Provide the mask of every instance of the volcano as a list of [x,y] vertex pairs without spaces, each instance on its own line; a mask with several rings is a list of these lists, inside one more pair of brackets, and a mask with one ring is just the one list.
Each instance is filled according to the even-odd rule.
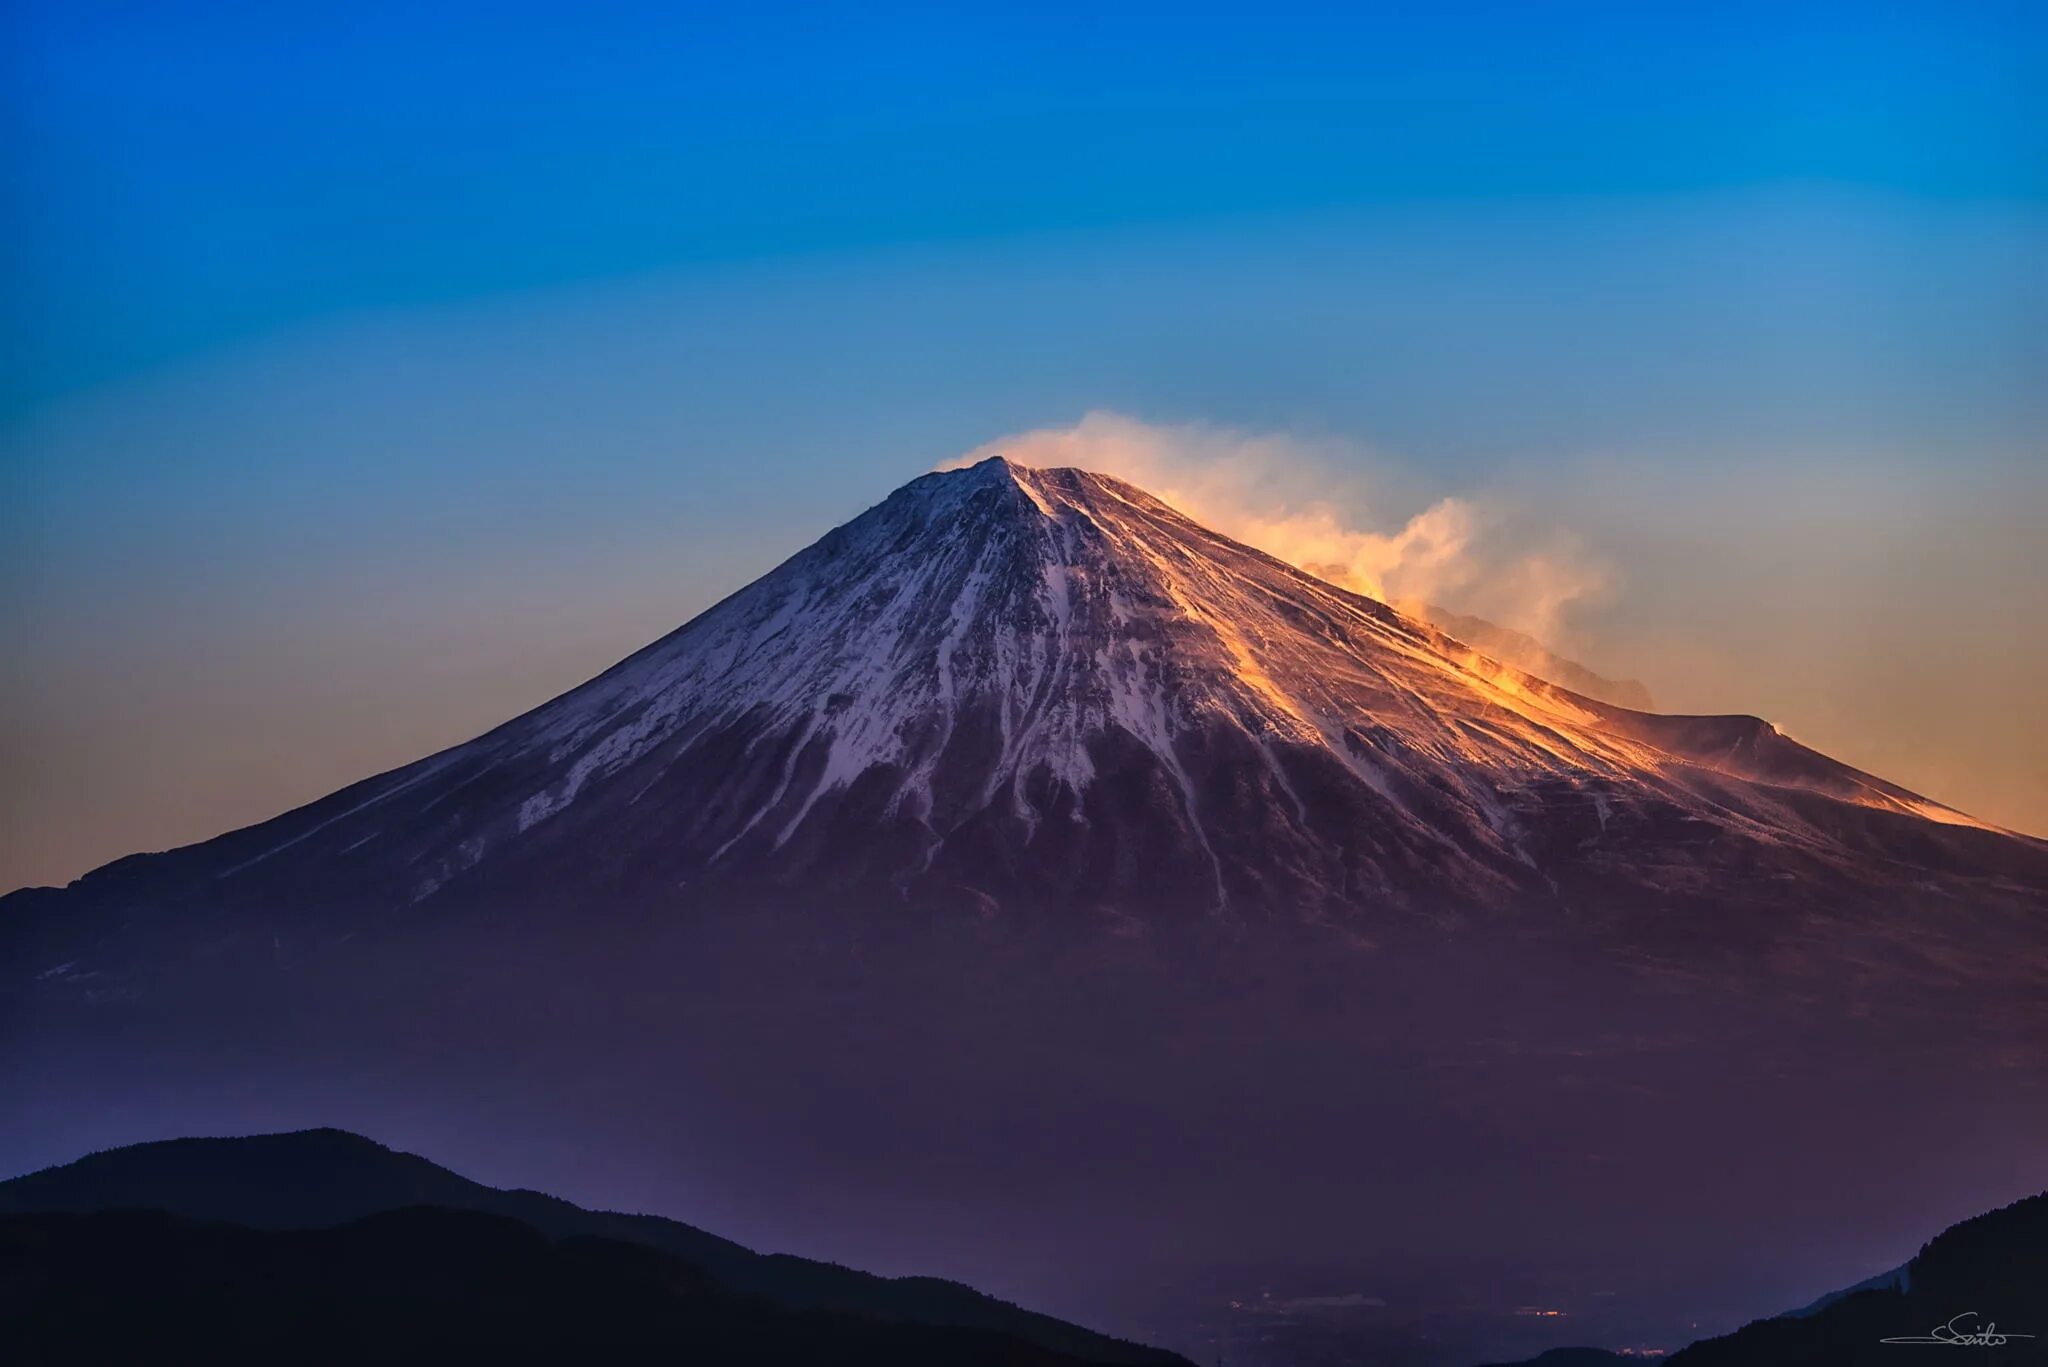
[[[1213,533],[1125,482],[998,460],[923,476],[609,672],[486,735],[245,830],[0,899],[0,1092],[28,1118],[0,1148],[18,1168],[162,1134],[340,1126],[373,1131],[613,1207],[667,1211],[767,1246],[867,1267],[934,1270],[1131,1339],[1280,1367],[1351,1357],[1453,1367],[1536,1352],[1551,1329],[1668,1346],[1772,1311],[1830,1267],[1798,1228],[1896,1253],[1894,1237],[2009,1198],[2047,1123],[2047,848],[1817,754],[1751,716],[1663,716],[1602,702],[1509,666],[1466,640]],[[1742,1283],[1764,1247],[1780,1264],[1769,1285]]]
[[264,823],[183,850],[119,860],[62,890],[31,890],[0,901],[0,922],[35,948],[14,967],[61,980],[108,968],[138,943],[217,935],[298,950],[458,907],[608,902],[657,907],[833,899],[834,904],[1089,926],[1128,936],[1169,925],[1322,927],[1362,941],[1509,910],[1654,928],[1705,906],[1810,918],[1907,903],[2039,911],[2048,887],[2048,849],[1811,751],[1754,716],[1662,716],[1603,703],[1504,665],[1441,630],[1214,533],[1129,483],[1075,469],[1031,469],[998,458],[920,478],[602,676],[485,735]]

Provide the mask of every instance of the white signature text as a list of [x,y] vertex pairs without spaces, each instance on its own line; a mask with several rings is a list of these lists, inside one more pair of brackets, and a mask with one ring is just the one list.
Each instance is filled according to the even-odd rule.
[[1964,1311],[1925,1335],[1883,1338],[1881,1343],[1965,1347],[1989,1347],[2003,1345],[2014,1339],[2031,1339],[2036,1335],[1999,1331],[1994,1321],[1986,1323],[1980,1328],[1974,1328],[1969,1322],[1977,1319],[1978,1311]]

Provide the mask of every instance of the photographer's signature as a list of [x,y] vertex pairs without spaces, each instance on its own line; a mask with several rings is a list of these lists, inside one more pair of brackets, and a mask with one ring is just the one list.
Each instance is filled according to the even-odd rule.
[[1971,1322],[1977,1320],[1978,1312],[1964,1311],[1925,1335],[1883,1338],[1880,1342],[1888,1344],[1923,1345],[1961,1347],[1990,1347],[2003,1345],[2014,1339],[2033,1339],[2033,1334],[1999,1331],[1995,1322],[1985,1323],[1981,1329],[1972,1327]]

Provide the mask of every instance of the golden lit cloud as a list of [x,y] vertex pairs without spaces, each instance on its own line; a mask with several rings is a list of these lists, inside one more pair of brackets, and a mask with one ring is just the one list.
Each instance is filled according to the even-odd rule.
[[1097,410],[1070,427],[1037,429],[988,443],[940,467],[957,468],[997,455],[1037,467],[1073,466],[1107,474],[1140,486],[1206,525],[1343,586],[1396,605],[1433,603],[1477,614],[1550,643],[1568,636],[1569,607],[1607,588],[1612,575],[1566,535],[1549,532],[1535,545],[1504,509],[1470,496],[1442,497],[1411,513],[1387,518],[1359,476],[1344,469],[1345,448],[1273,434],[1257,434],[1204,424],[1156,424]]

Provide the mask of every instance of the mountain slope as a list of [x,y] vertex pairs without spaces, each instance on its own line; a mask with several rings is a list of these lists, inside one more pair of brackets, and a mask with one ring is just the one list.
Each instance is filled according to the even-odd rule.
[[833,897],[836,903],[1079,921],[1134,934],[1167,925],[1320,924],[1366,939],[1492,910],[1541,905],[1592,918],[1736,904],[1750,913],[1854,914],[1881,900],[2039,911],[2048,887],[2048,851],[1806,749],[1754,717],[1661,717],[1599,703],[1506,667],[1444,633],[1206,530],[1133,486],[1076,470],[1029,470],[1000,459],[919,479],[668,636],[585,685],[480,738],[263,824],[169,854],[119,860],[64,890],[21,893],[0,903],[12,964],[55,986],[208,942],[250,941],[286,953],[461,907],[543,907],[565,895],[654,907]]
[[[1667,1358],[1674,1367],[1858,1367],[1862,1364],[1893,1365],[1929,1348],[1966,1348],[1988,1361],[2039,1362],[2048,1352],[2048,1192],[1955,1224],[1932,1239],[1905,1265],[1820,1297],[1801,1309],[1752,1322],[1731,1333],[1695,1342]],[[1556,1348],[1524,1361],[1492,1367],[1613,1367],[1638,1358],[1598,1347]],[[1968,1342],[1978,1334],[2006,1337],[2004,1342]]]
[[[1753,1322],[1734,1333],[1694,1344],[1669,1358],[1674,1367],[1731,1367],[1766,1362],[1785,1367],[1851,1367],[1898,1362],[1902,1356],[1935,1348],[1966,1348],[1988,1360],[2039,1362],[2048,1352],[2048,1195],[2042,1193],[1960,1223],[1935,1236],[1904,1268],[1884,1276],[1884,1285],[1852,1287],[1798,1313]],[[1972,1342],[1975,1335],[1989,1335],[1994,1341]]]
[[12,1364],[48,1365],[186,1363],[713,1362],[779,1367],[985,1363],[1024,1367],[1074,1367],[1090,1361],[999,1334],[820,1312],[796,1313],[720,1289],[688,1263],[641,1245],[585,1236],[555,1240],[513,1219],[416,1206],[317,1230],[264,1231],[132,1209],[85,1215],[0,1215],[0,1333]]
[[[689,1266],[726,1291],[756,1296],[792,1310],[827,1311],[880,1321],[1000,1334],[1058,1355],[1099,1363],[1174,1364],[1174,1356],[1108,1337],[998,1300],[960,1284],[929,1277],[885,1278],[830,1264],[779,1255],[763,1255],[680,1222],[655,1217],[590,1211],[539,1192],[498,1190],[469,1180],[415,1155],[397,1152],[359,1136],[332,1129],[236,1138],[171,1140],[116,1149],[0,1183],[0,1215],[89,1214],[130,1209],[162,1211],[185,1219],[271,1231],[329,1229],[420,1206],[492,1216],[554,1239],[606,1240],[645,1247]],[[157,1235],[194,1237],[167,1225]]]
[[1655,703],[1646,685],[1637,679],[1614,680],[1558,655],[1531,636],[1483,619],[1427,604],[1401,604],[1403,610],[1430,623],[1496,661],[1595,700],[1639,711],[1655,711]]

